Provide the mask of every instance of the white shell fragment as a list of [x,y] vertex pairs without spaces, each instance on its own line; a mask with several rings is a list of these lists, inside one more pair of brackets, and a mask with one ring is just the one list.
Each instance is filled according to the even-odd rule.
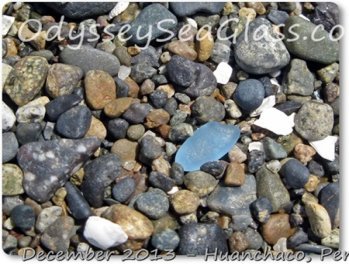
[[101,249],[105,250],[111,247],[114,247],[123,243],[127,241],[128,237],[127,235],[119,225],[112,222],[106,219],[96,216],[90,216],[86,222],[83,234],[87,241],[93,245]]
[[131,72],[131,68],[123,65],[121,65],[118,73],[118,77],[119,79],[124,80],[129,76]]
[[129,7],[129,2],[127,1],[121,1],[123,2],[118,2],[112,10],[110,11],[109,16],[109,20],[117,16],[127,9],[128,5]]
[[264,153],[264,149],[263,144],[262,142],[252,142],[250,143],[249,143],[248,147],[248,151],[250,152],[254,150],[263,151]]
[[194,19],[187,17],[186,16],[185,21],[194,28],[197,29],[198,27],[197,23]]
[[251,117],[255,117],[260,115],[263,111],[272,107],[276,104],[276,100],[274,95],[273,95],[266,98],[264,98],[262,104],[255,110],[250,114]]
[[338,136],[327,136],[327,137],[321,140],[309,142],[310,144],[322,158],[323,158],[330,161],[334,161],[335,159],[335,145],[338,139]]
[[2,15],[2,36],[5,36],[9,31],[13,24],[15,20],[15,17],[4,15]]
[[294,125],[294,119],[295,113],[294,113],[289,116],[286,115],[286,114],[279,110],[275,108],[271,108],[267,109],[262,112],[260,117],[254,124],[260,127],[268,130],[278,135],[287,135],[291,133],[292,133]]
[[216,78],[218,84],[226,84],[228,83],[233,71],[232,67],[227,63],[225,62],[220,62],[217,67],[215,71],[213,73]]

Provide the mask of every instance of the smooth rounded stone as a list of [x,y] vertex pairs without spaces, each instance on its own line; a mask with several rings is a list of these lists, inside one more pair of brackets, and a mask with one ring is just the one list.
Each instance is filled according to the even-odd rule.
[[111,101],[116,98],[116,86],[114,81],[112,77],[106,72],[99,70],[92,70],[87,72],[84,80],[84,84],[86,96],[86,101],[92,108],[97,110],[102,109]]
[[257,150],[253,150],[249,153],[248,158],[248,170],[250,173],[254,173],[256,172],[262,167],[265,162],[265,153],[262,151]]
[[7,131],[11,129],[14,125],[16,121],[16,117],[11,108],[7,106],[3,101],[2,104],[2,129],[3,131]]
[[276,10],[270,10],[269,15],[268,13],[267,17],[273,24],[278,25],[285,24],[285,23],[289,17],[288,13],[284,11]]
[[76,19],[80,20],[85,18],[94,17],[106,14],[115,7],[115,2],[107,2],[103,3],[87,2],[83,3],[67,2],[61,3],[57,2],[53,2],[51,3],[46,3],[44,4],[48,6],[60,14],[72,19]]
[[168,45],[167,49],[171,52],[175,54],[190,60],[194,61],[197,57],[197,52],[190,46],[185,42],[180,40],[174,40],[176,41],[171,41]]
[[151,185],[154,187],[161,189],[166,192],[169,192],[175,185],[175,181],[169,177],[160,172],[154,171],[152,171],[149,176],[148,180],[150,185]]
[[172,142],[179,143],[183,142],[188,138],[192,136],[194,132],[193,129],[193,128],[190,124],[184,123],[180,123],[180,124],[173,126],[172,125],[169,134],[169,138]]
[[45,50],[40,50],[31,52],[30,55],[31,56],[39,56],[45,58],[49,63],[54,57],[54,55],[52,51],[51,50],[43,49]]
[[245,251],[248,247],[248,243],[247,238],[245,234],[239,231],[235,232],[229,237],[229,247],[231,252],[241,252]]
[[106,104],[104,108],[104,112],[108,117],[113,118],[120,117],[123,113],[127,111],[127,110],[131,105],[134,101],[134,99],[130,97],[123,97],[121,98],[113,99]]
[[[7,80],[8,76],[10,76],[10,74],[13,70],[13,67],[5,63],[2,63],[2,72],[1,87],[4,88],[4,86]],[[3,49],[4,51],[4,48]]]
[[[285,37],[284,42],[288,50],[291,54],[304,60],[311,61],[328,65],[339,60],[339,45],[338,41],[331,40],[329,33],[325,30],[320,28],[316,28],[316,25],[298,16],[292,16],[285,22],[284,33]],[[312,36],[316,29],[315,40]],[[295,41],[294,38],[296,33],[298,37]]]
[[112,76],[117,75],[120,65],[119,61],[117,57],[113,56],[106,52],[93,48],[89,46],[84,46],[84,45],[77,50],[75,46],[74,49],[67,47],[60,53],[60,59],[63,63],[76,66],[83,70],[84,74],[91,70],[99,70],[104,71],[108,73]]
[[78,188],[76,186],[69,182],[65,183],[65,187],[67,194],[65,198],[68,206],[73,217],[77,220],[85,220],[90,216],[93,214],[89,205]]
[[335,26],[339,24],[339,8],[337,4],[335,3],[328,2],[324,2],[322,3],[318,3],[315,8],[315,13],[314,17],[311,18],[313,23],[318,25],[321,24],[325,27],[325,30],[329,31]]
[[199,196],[195,193],[187,190],[181,190],[177,192],[171,197],[171,204],[175,212],[180,215],[185,214],[195,213],[197,209],[200,204],[200,200]]
[[[5,253],[7,253],[7,252],[12,254],[12,251],[16,249],[18,245],[18,241],[16,237],[12,235],[8,234],[7,236],[3,235],[3,241],[2,248]],[[4,235],[4,232],[3,233]]]
[[287,238],[289,237],[295,233],[295,228],[290,227],[289,219],[289,215],[287,214],[272,214],[270,218],[267,222],[263,224],[262,229],[262,234],[264,239],[267,243],[272,245],[276,244],[279,239],[285,237],[283,238]]
[[93,116],[92,117],[92,118],[89,129],[85,135],[87,137],[96,137],[102,140],[103,140],[106,138],[107,134],[107,130],[105,126],[102,121],[97,118]]
[[117,246],[126,242],[128,238],[127,234],[123,230],[119,225],[112,222],[106,219],[96,216],[91,216],[87,220],[85,225],[83,234],[85,239],[90,243],[96,247],[105,250],[109,249],[108,248]]
[[320,203],[327,211],[330,217],[332,225],[332,227],[338,227],[339,225],[339,221],[340,209],[339,205],[340,195],[340,191],[339,184],[337,183],[329,183],[328,185],[321,189],[320,193],[319,194],[319,199]]
[[207,253],[219,252],[224,253],[228,253],[227,237],[223,230],[219,226],[215,224],[205,224],[191,223],[182,226],[179,231],[180,242],[178,249],[178,254],[183,255],[192,255],[196,256],[199,255],[203,255]]
[[131,68],[129,67],[127,67],[123,65],[121,65],[118,73],[118,78],[122,79],[120,80],[124,80],[130,75],[131,71]]
[[176,231],[167,228],[167,229],[164,230],[160,232],[155,233],[152,237],[151,242],[152,246],[160,250],[168,251],[171,250],[175,250],[179,244],[180,240],[179,236]]
[[337,63],[333,63],[317,71],[317,74],[321,81],[322,81],[326,84],[332,83],[335,79],[338,74],[339,70],[339,64]]
[[266,158],[266,160],[269,160],[282,159],[287,157],[287,153],[284,149],[282,145],[278,143],[274,140],[272,138],[266,137],[263,141],[263,146]]
[[323,139],[331,134],[334,122],[333,111],[331,107],[327,104],[317,102],[313,101],[305,102],[296,115],[294,119],[295,125],[295,130],[305,139],[309,141],[315,141]]
[[75,139],[82,138],[87,132],[89,128],[91,123],[92,117],[91,111],[86,106],[80,105],[81,106],[76,106],[65,112],[59,116],[56,124],[56,128],[57,132],[63,136],[68,138]]
[[187,119],[189,114],[183,111],[182,112],[179,108],[179,110],[175,112],[170,121],[170,125],[173,126],[175,126],[182,123],[185,123]]
[[170,80],[175,84],[181,87],[188,87],[193,83],[194,83],[196,75],[196,64],[187,59],[181,56],[175,55],[174,55],[166,66],[168,75]]
[[170,3],[170,8],[177,16],[182,17],[190,16],[200,12],[208,14],[216,14],[220,12],[223,8],[225,3],[221,2],[211,2],[213,3],[203,2],[192,3],[188,2],[186,3],[172,2],[174,3]]
[[283,112],[287,115],[289,115],[297,111],[302,105],[302,103],[294,101],[287,101],[276,105],[275,108]]
[[11,220],[14,226],[24,232],[31,229],[35,224],[35,215],[34,211],[31,206],[25,205],[19,205],[12,209],[11,214]]
[[113,56],[114,54],[119,60],[120,61],[121,65],[124,65],[128,67],[131,66],[131,55],[127,52],[127,48],[123,46],[117,46],[113,52]]
[[[290,55],[283,42],[277,38],[277,34],[273,30],[272,25],[266,18],[257,18],[249,24],[249,26],[245,29],[248,32],[242,32],[237,39],[236,44],[234,49],[235,59],[238,65],[246,72],[254,74],[265,74],[275,72],[286,66],[290,60]],[[260,30],[262,26],[264,30]],[[247,35],[247,38],[244,36]]]
[[222,62],[224,62],[228,63],[230,60],[231,54],[231,50],[229,46],[224,44],[224,43],[219,42],[215,42],[213,48],[211,56],[211,60],[218,64]]
[[137,152],[138,145],[137,142],[133,142],[126,139],[119,139],[112,145],[111,152],[117,155],[120,159],[123,165],[127,162],[130,161],[134,161],[136,160]]
[[129,107],[123,115],[123,118],[132,124],[136,124],[143,123],[145,118],[148,114],[152,108],[149,104],[145,103],[145,104],[138,103],[134,103]]
[[184,171],[182,166],[178,163],[174,162],[171,167],[170,170],[170,177],[175,181],[176,185],[182,185],[183,183]]
[[142,160],[146,161],[153,160],[159,157],[162,153],[162,148],[159,142],[153,136],[147,135],[142,138],[139,144],[139,158]]
[[114,199],[122,203],[126,202],[131,196],[134,192],[136,188],[136,183],[134,179],[134,178],[129,177],[125,177],[117,182],[114,186],[112,190],[112,195]]
[[46,248],[55,252],[61,251],[65,252],[68,250],[70,243],[70,238],[75,234],[74,221],[72,217],[66,216],[59,216],[57,220],[47,227],[41,237],[41,241],[42,245],[46,247]]
[[70,94],[66,95],[63,95],[56,98],[45,105],[46,111],[46,115],[49,121],[55,122],[61,114],[67,111],[80,103],[82,99],[78,95],[74,94]]
[[255,110],[262,104],[265,94],[265,90],[263,85],[260,81],[253,79],[247,79],[249,80],[241,81],[237,87],[237,88],[234,93],[234,100],[239,107],[243,110],[247,112],[251,112]]
[[160,193],[154,191],[150,191],[140,195],[137,199],[135,203],[135,207],[141,212],[151,219],[158,219],[162,217],[168,212],[169,208],[169,203],[168,198],[164,195]]
[[[140,13],[136,18],[136,19],[132,21],[130,30],[126,34],[131,37],[130,42],[139,45],[146,44],[148,40],[153,40],[163,35],[166,31],[170,31],[174,29],[177,25],[177,18],[166,8],[160,4],[157,3],[146,6]],[[139,37],[144,35],[151,33],[145,38]],[[162,31],[156,25],[161,24]]]
[[168,157],[172,157],[174,153],[175,154],[177,150],[177,149],[176,145],[170,142],[166,142],[165,144],[166,154]]
[[181,93],[175,93],[174,97],[180,102],[184,104],[189,104],[191,101],[190,97],[185,94]]
[[154,91],[155,87],[155,83],[150,79],[146,79],[142,84],[140,88],[141,89],[141,93],[142,95],[146,95],[150,94]]
[[331,220],[327,211],[324,207],[318,204],[311,202],[309,202],[305,204],[305,211],[309,221],[312,232],[318,237],[322,239],[330,235],[332,230],[331,225]]
[[127,131],[127,130],[129,127],[129,126],[128,122],[123,119],[119,118],[116,118],[108,121],[107,128],[108,132],[115,140],[125,138]]
[[197,194],[201,197],[205,196],[211,193],[215,188],[218,182],[213,176],[207,173],[200,171],[193,171],[186,174],[183,179],[184,181],[184,185],[191,191]]
[[210,57],[211,56],[214,45],[214,40],[212,35],[210,31],[208,31],[205,29],[198,31],[198,37],[196,43],[197,59],[197,60],[202,62],[208,60]]
[[12,160],[16,155],[18,150],[18,142],[16,136],[13,132],[7,132],[2,134],[2,163],[5,163]]
[[211,161],[204,163],[200,168],[200,170],[210,174],[217,178],[218,178],[223,175],[224,172],[227,166],[226,165],[226,164],[220,161]]
[[62,215],[63,211],[63,209],[59,206],[52,206],[42,209],[42,210],[38,216],[35,227],[38,232],[43,233],[46,229],[49,226],[53,223]]
[[259,197],[259,198],[250,204],[250,208],[252,216],[259,222],[262,223],[264,223],[268,221],[273,210],[272,204],[270,202],[266,197]]
[[308,234],[306,233],[301,229],[298,229],[293,235],[288,238],[287,243],[287,247],[291,249],[293,249],[299,245],[304,243],[308,242]]
[[127,137],[132,140],[137,141],[144,135],[145,131],[145,129],[143,125],[141,124],[136,124],[138,125],[133,125],[129,126],[128,130],[127,131]]
[[44,105],[36,104],[31,104],[31,102],[27,104],[18,108],[16,112],[16,118],[18,123],[40,122],[44,120],[46,110]]
[[285,93],[288,94],[307,96],[311,95],[314,91],[315,86],[314,88],[315,79],[313,74],[308,69],[306,61],[305,61],[298,59],[293,59],[290,64],[292,64],[291,65],[290,69],[287,75],[286,85],[286,89]]
[[84,196],[89,203],[94,207],[100,207],[103,205],[104,193],[105,188],[111,184],[119,175],[121,168],[119,157],[114,154],[107,154],[92,161],[84,166],[84,170],[85,174],[84,179],[81,185],[81,190]]
[[212,97],[201,97],[197,98],[192,106],[192,114],[199,122],[200,123],[206,123],[210,121],[220,121],[224,119],[225,115],[225,109],[223,105]]
[[55,98],[65,95],[71,94],[82,78],[83,76],[83,71],[78,67],[71,65],[64,64],[60,63],[55,63],[49,67],[45,87],[46,91],[50,97]]
[[5,91],[14,102],[19,106],[25,105],[29,102],[39,93],[45,82],[49,66],[46,59],[36,56],[27,56],[15,64],[14,69],[10,74],[6,81],[4,88]]
[[[220,159],[223,156],[232,148],[237,141],[240,136],[240,131],[238,127],[231,125],[227,125],[221,124],[217,122],[209,122],[197,129],[193,135],[185,141],[178,150],[176,155],[175,162],[180,163],[183,167],[185,171],[191,171],[198,170],[201,166],[203,164],[209,161],[212,161]],[[215,134],[215,137],[210,136]],[[200,150],[199,152],[196,150]]]
[[75,140],[65,139],[48,141],[32,142],[22,146],[19,150],[17,156],[18,163],[24,173],[24,179],[23,186],[27,195],[36,201],[45,202],[51,198],[57,189],[64,185],[71,175],[76,172],[87,159],[96,151],[100,144],[99,140],[95,138],[85,138],[87,139]]
[[2,207],[3,213],[7,216],[9,216],[13,208],[14,208],[19,205],[21,205],[24,203],[22,199],[18,195],[16,196],[3,196],[2,199]]
[[21,248],[25,248],[29,246],[30,246],[31,242],[32,242],[32,238],[29,236],[24,236],[18,239],[18,246]]
[[121,227],[128,236],[129,240],[144,240],[148,238],[153,234],[154,228],[152,222],[145,216],[141,213],[131,208],[121,204],[117,204],[109,207],[101,216],[105,218],[121,226]]
[[262,237],[258,231],[251,228],[247,228],[245,232],[244,233],[246,237],[246,239],[248,243],[248,249],[252,249],[256,250],[260,249],[263,245],[264,242]]
[[167,101],[167,98],[168,96],[166,92],[161,90],[155,90],[154,92],[149,95],[149,99],[152,105],[156,108],[163,108],[165,105]]
[[321,240],[321,244],[325,246],[337,249],[339,248],[340,240],[340,233],[339,235],[340,230],[338,229],[334,229],[329,236],[324,238]]
[[42,127],[40,123],[19,123],[16,129],[16,135],[18,142],[22,145],[23,145],[27,143],[38,141],[41,135],[42,129]]
[[285,181],[286,184],[292,188],[296,189],[301,188],[305,187],[304,186],[308,181],[310,174],[308,168],[301,163],[301,162],[296,159],[290,159],[283,165],[280,171],[280,175],[282,176]]
[[256,174],[257,194],[257,198],[265,197],[269,200],[272,205],[273,212],[276,212],[284,207],[289,204],[290,200],[290,196],[286,188],[280,178],[278,174],[272,172],[263,166]]
[[132,64],[137,64],[141,63],[145,61],[150,65],[157,68],[159,67],[160,51],[156,49],[152,46],[149,46],[141,50],[140,53],[133,57],[132,56],[131,62],[132,60]]
[[22,187],[23,177],[23,173],[19,167],[15,164],[10,164],[6,163],[8,164],[3,164],[2,169],[2,194],[5,195],[16,195],[24,193],[23,186]]
[[130,76],[136,83],[140,84],[147,79],[152,78],[157,72],[157,70],[151,66],[148,62],[144,61],[130,67],[132,68],[131,69],[131,73]]
[[146,121],[144,125],[148,128],[157,128],[167,124],[170,120],[170,116],[165,110],[161,109],[155,109],[151,111],[150,111],[146,117]]
[[310,174],[315,175],[319,177],[323,177],[325,175],[325,171],[323,166],[319,163],[313,160],[311,160],[307,165],[307,166],[309,170]]

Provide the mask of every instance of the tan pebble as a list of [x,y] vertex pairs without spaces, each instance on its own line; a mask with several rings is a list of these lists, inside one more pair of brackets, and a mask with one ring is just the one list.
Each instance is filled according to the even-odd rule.
[[105,139],[105,138],[107,134],[107,130],[103,123],[98,119],[96,117],[92,116],[90,127],[85,136],[86,137],[94,137],[94,136],[102,140]]
[[173,86],[174,85],[168,84],[164,84],[166,85],[162,85],[158,86],[156,90],[158,90],[163,91],[167,93],[167,97],[169,98],[173,97],[174,93],[175,95],[175,90]]
[[160,134],[162,138],[167,139],[168,139],[168,136],[171,129],[171,126],[167,124],[162,124],[164,125],[160,125],[157,129],[157,130]]
[[249,8],[244,7],[239,10],[239,17],[243,17],[247,18],[247,20],[251,22],[252,21],[256,18],[256,11],[254,9],[250,8]]
[[231,218],[227,216],[223,215],[219,216],[217,220],[217,224],[223,229],[228,229],[229,227],[230,222],[231,224]]
[[287,238],[294,234],[295,232],[295,228],[291,228],[291,226],[289,222],[289,215],[287,214],[272,214],[269,219],[262,227],[262,233],[263,237],[268,244],[274,245],[279,239],[283,237]]
[[336,249],[340,248],[339,247],[340,240],[339,233],[339,229],[334,229],[329,236],[326,237],[321,240],[321,244],[325,246],[330,247]]
[[141,51],[141,49],[139,47],[135,46],[131,46],[127,48],[128,53],[132,56],[138,55]]
[[234,232],[229,238],[229,244],[230,250],[231,252],[238,251],[236,252],[241,252],[247,249],[249,245],[249,244],[246,237],[244,233],[237,231],[239,232]]
[[181,190],[177,192],[171,197],[171,204],[176,213],[181,214],[188,214],[196,212],[197,209],[200,203],[200,199],[198,195],[196,193],[186,190]]
[[146,118],[145,126],[148,128],[155,128],[168,123],[170,119],[170,116],[168,112],[162,109],[154,109],[153,111],[149,112]]
[[262,2],[247,2],[247,6],[254,9],[258,15],[264,15],[266,12],[266,10]]
[[128,86],[129,87],[128,96],[133,98],[137,98],[139,93],[140,89],[139,85],[132,79],[129,77],[127,77],[124,81]]
[[16,56],[18,52],[17,47],[15,41],[11,38],[5,38],[4,41],[6,42],[6,46],[7,50],[6,57],[9,57]]
[[115,99],[109,102],[104,108],[104,112],[108,117],[113,118],[120,117],[130,106],[134,101],[134,99],[130,97],[125,97],[121,98]]
[[224,181],[225,185],[230,186],[240,186],[244,184],[245,180],[245,173],[244,169],[239,163],[235,162],[228,164],[227,168],[226,168]]
[[309,192],[313,192],[315,191],[317,187],[320,182],[319,178],[318,177],[314,175],[310,175],[308,181],[305,185],[304,188]]
[[304,204],[313,203],[318,203],[318,198],[312,194],[308,192],[305,192],[302,196],[302,201]]
[[247,160],[247,156],[238,146],[234,146],[229,152],[228,154],[230,162],[233,162],[242,163]]
[[120,139],[114,143],[111,149],[111,152],[118,155],[118,156],[123,162],[127,161],[131,161],[135,160],[137,155],[137,151],[138,143],[136,142],[130,141],[126,139]]
[[84,167],[80,168],[77,172],[72,175],[71,180],[72,183],[77,186],[81,185],[82,182],[85,174],[84,173],[84,169],[82,168]]
[[153,160],[152,163],[152,169],[168,176],[169,176],[170,169],[171,167],[170,163],[162,156],[161,156],[158,158]]
[[312,147],[311,146],[300,143],[301,144],[297,144],[294,149],[294,155],[298,160],[304,164],[307,164],[312,158],[316,153],[315,149]]
[[327,211],[324,207],[319,204],[315,203],[307,203],[305,206],[305,210],[312,230],[314,234],[320,238],[324,238],[330,235],[331,233],[331,221]]
[[178,40],[174,41],[173,41],[168,44],[168,50],[175,54],[183,57],[193,61],[194,60],[197,58],[197,52],[185,42]]
[[214,41],[210,31],[207,31],[205,28],[204,30],[201,30],[197,33],[199,33],[198,38],[196,44],[196,50],[198,55],[197,57],[198,61],[205,61],[209,59],[212,53],[214,45]]

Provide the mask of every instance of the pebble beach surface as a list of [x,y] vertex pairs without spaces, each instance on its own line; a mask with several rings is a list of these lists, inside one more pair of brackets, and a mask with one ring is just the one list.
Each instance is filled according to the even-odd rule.
[[[339,119],[339,30],[332,30],[339,22],[339,9],[334,3],[286,3],[236,2],[192,3],[80,2],[20,3],[5,3],[2,12],[2,217],[2,246],[5,253],[23,256],[28,249],[38,252],[82,252],[108,250],[117,255],[130,251],[146,250],[183,255],[201,255],[214,252],[264,252],[268,247],[274,253],[303,251],[309,253],[319,253],[323,248],[338,249],[340,229]],[[311,37],[315,30],[320,42]],[[300,37],[295,40],[290,28]]]

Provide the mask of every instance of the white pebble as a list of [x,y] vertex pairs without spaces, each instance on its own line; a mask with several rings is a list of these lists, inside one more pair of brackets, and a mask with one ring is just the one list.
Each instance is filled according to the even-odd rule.
[[274,95],[273,95],[266,98],[264,98],[262,104],[255,110],[250,114],[251,117],[255,117],[260,115],[264,110],[271,108],[276,104],[276,99]]
[[87,241],[93,245],[101,249],[105,250],[111,247],[114,247],[123,243],[127,241],[128,237],[126,233],[123,230],[120,225],[114,223],[104,218],[96,216],[90,216],[86,222],[83,234]]
[[16,121],[16,117],[11,109],[3,102],[2,103],[2,129],[3,131],[7,131],[11,129],[14,125]]
[[310,144],[322,158],[323,158],[330,161],[334,161],[335,159],[335,145],[338,139],[338,136],[327,136],[327,137],[321,140],[309,142]]
[[217,67],[215,71],[213,73],[216,78],[218,84],[227,84],[229,81],[233,71],[232,67],[227,63],[225,62],[220,62]]
[[291,133],[292,133],[294,125],[294,119],[295,113],[294,113],[289,116],[286,115],[286,114],[279,110],[275,108],[270,108],[265,110],[261,113],[260,117],[254,124],[262,128],[264,128],[278,135],[287,135]]
[[179,188],[176,186],[174,186],[171,190],[166,193],[170,195],[174,194],[179,191]]
[[4,15],[2,15],[2,36],[6,36],[6,35],[9,31],[13,24],[15,20],[15,17]]
[[263,151],[264,153],[264,149],[263,144],[262,142],[251,142],[250,144],[249,142],[248,148],[249,152],[253,151],[254,150]]
[[198,27],[197,23],[194,19],[187,17],[186,16],[185,21],[194,28],[197,29]]
[[121,65],[118,73],[118,77],[119,79],[124,80],[129,76],[131,72],[131,68],[123,65]]
[[129,2],[127,1],[121,1],[123,2],[118,2],[115,6],[110,12],[108,17],[109,19],[109,20],[117,16],[127,9],[128,5],[129,7]]

